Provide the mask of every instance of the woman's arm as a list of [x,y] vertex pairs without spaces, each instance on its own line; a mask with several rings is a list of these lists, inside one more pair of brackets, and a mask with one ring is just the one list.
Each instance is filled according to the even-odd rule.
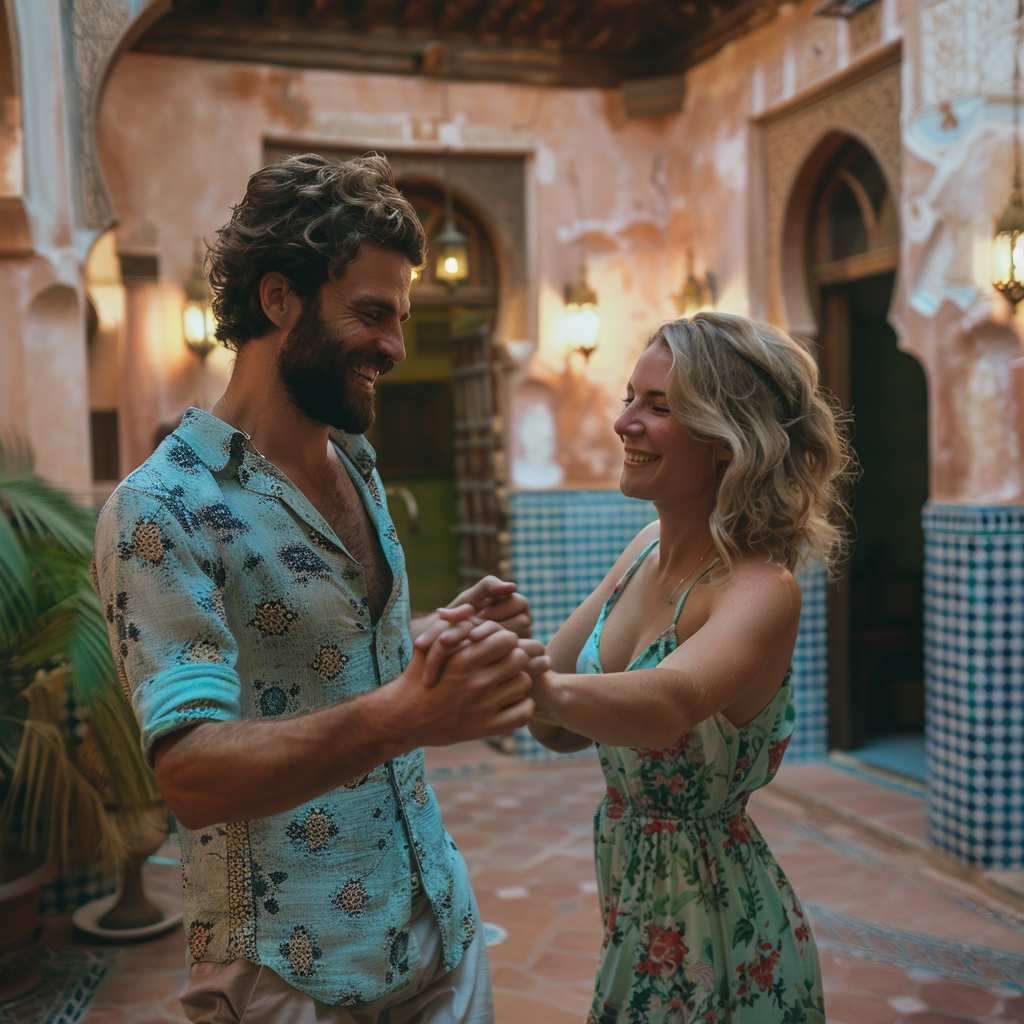
[[751,717],[770,700],[778,688],[791,658],[800,616],[800,588],[791,574],[774,565],[738,565],[732,578],[717,592],[708,622],[654,668],[600,675],[584,675],[553,671],[535,680],[532,692],[537,709],[531,723],[569,733],[611,745],[644,748],[673,747],[699,722],[730,707],[750,690],[753,702]]
[[[619,581],[641,552],[659,534],[659,523],[653,522],[639,533],[623,552],[595,590],[563,624],[545,647],[555,673],[574,672],[579,655],[596,624],[603,606]],[[528,723],[531,734],[543,745],[555,751],[565,753],[583,749],[591,744],[591,739],[555,725],[535,720]]]

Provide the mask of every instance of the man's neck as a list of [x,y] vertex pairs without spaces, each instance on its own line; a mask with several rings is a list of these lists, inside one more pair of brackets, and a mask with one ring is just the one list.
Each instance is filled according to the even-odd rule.
[[212,413],[250,437],[249,447],[279,468],[293,481],[312,480],[323,474],[329,465],[329,426],[312,420],[297,408],[278,376],[277,347],[270,336],[248,341],[238,352],[232,375],[223,398],[214,405]]

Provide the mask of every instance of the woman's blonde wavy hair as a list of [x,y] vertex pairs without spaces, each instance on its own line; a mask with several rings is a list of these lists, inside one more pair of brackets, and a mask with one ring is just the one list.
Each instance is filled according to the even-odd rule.
[[648,344],[665,343],[674,359],[665,392],[674,418],[697,437],[724,442],[731,454],[722,471],[709,527],[726,577],[743,549],[764,552],[770,560],[793,570],[810,559],[822,562],[831,573],[848,552],[846,492],[856,472],[856,461],[847,438],[846,418],[832,395],[820,386],[816,362],[801,344],[774,326],[730,313],[703,312],[662,325]]

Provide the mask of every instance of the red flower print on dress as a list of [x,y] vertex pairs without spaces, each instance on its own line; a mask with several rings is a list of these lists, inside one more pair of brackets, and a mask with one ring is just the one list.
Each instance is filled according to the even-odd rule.
[[730,834],[730,838],[726,840],[723,846],[748,843],[751,837],[747,823],[745,811],[741,812],[728,821],[728,829]]
[[773,973],[780,956],[780,951],[776,949],[768,942],[762,942],[758,948],[757,959],[749,965],[749,975],[757,984],[761,991],[769,991],[773,984]]
[[682,941],[682,933],[675,929],[664,929],[650,923],[646,927],[647,934],[645,943],[647,959],[639,962],[636,967],[637,973],[646,974],[653,978],[657,976],[672,977],[679,969],[690,949]]
[[652,818],[643,827],[642,831],[644,835],[659,835],[665,833],[672,835],[678,830],[678,823],[676,822],[659,818]]
[[655,761],[664,759],[666,753],[662,749],[656,748],[635,748],[635,753],[641,758],[645,760],[651,760]]
[[608,805],[607,806],[607,817],[614,820],[620,819],[623,815],[626,805],[624,798],[615,787],[609,786],[607,790]]
[[809,927],[805,924],[801,924],[794,929],[794,937],[800,942],[805,942],[809,939],[810,935]]
[[769,772],[773,774],[777,772],[789,743],[791,737],[788,737],[772,746],[769,751]]

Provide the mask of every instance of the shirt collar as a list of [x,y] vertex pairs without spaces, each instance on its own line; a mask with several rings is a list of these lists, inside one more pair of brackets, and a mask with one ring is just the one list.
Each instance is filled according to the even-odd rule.
[[[245,435],[223,420],[201,409],[190,407],[185,413],[175,433],[192,449],[203,463],[214,473],[222,471],[236,452],[242,451]],[[364,479],[369,480],[375,467],[376,458],[374,450],[362,435],[350,434],[332,428],[330,438],[350,460]]]

